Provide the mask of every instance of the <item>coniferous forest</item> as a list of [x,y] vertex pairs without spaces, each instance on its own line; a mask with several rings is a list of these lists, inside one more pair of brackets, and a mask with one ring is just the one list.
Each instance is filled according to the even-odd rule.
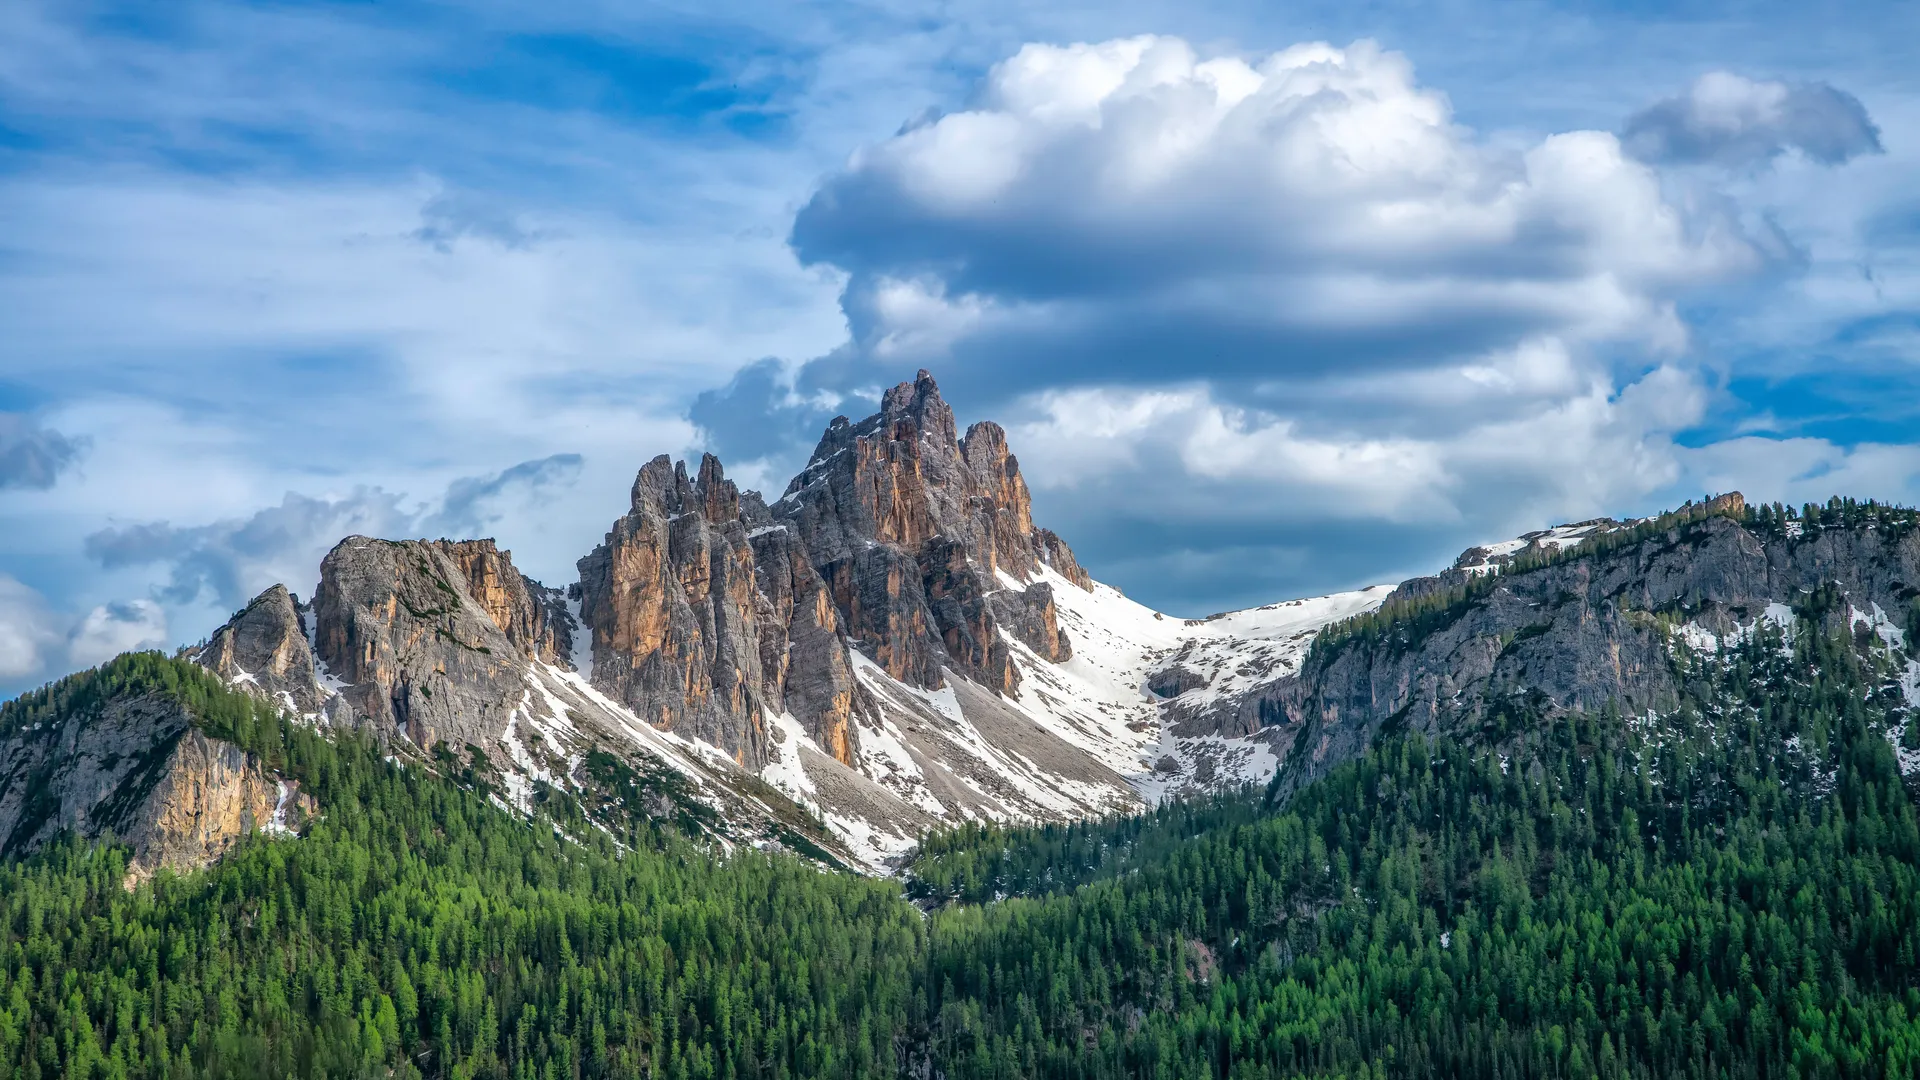
[[553,791],[532,823],[489,800],[484,773],[394,764],[366,737],[323,738],[186,664],[144,653],[6,705],[0,727],[126,693],[163,693],[187,703],[206,731],[249,748],[316,796],[321,814],[300,839],[251,838],[213,868],[125,889],[126,849],[70,840],[0,867],[0,1072],[24,1078],[83,1077],[1170,1077],[1912,1077],[1920,1070],[1920,822],[1896,755],[1920,743],[1893,673],[1906,657],[1809,617],[1787,632],[1763,625],[1739,648],[1715,657],[1677,653],[1687,688],[1675,711],[1655,717],[1550,713],[1520,698],[1491,710],[1482,731],[1397,735],[1282,802],[1258,790],[1112,821],[1034,828],[967,827],[929,838],[902,882],[827,871],[792,856],[718,849],[637,817],[615,836]]

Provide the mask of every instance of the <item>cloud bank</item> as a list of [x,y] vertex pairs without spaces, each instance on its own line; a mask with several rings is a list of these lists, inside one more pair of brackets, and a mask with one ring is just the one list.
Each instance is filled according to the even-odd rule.
[[988,74],[973,108],[926,121],[857,154],[798,213],[791,240],[801,259],[851,274],[844,302],[857,344],[875,361],[953,352],[1002,381],[1160,379],[1172,361],[1191,374],[1240,379],[1416,367],[1546,334],[1578,340],[1631,340],[1672,350],[1686,339],[1671,302],[1677,289],[1754,270],[1766,257],[1730,220],[1684,213],[1664,201],[1657,176],[1604,131],[1556,134],[1518,152],[1492,146],[1455,124],[1443,95],[1417,85],[1407,59],[1364,41],[1344,49],[1313,43],[1257,58],[1202,58],[1180,39],[1140,37],[1089,45],[1027,46]]
[[[1722,203],[1669,200],[1659,174],[1607,131],[1569,131],[1522,144],[1484,138],[1457,122],[1444,95],[1419,83],[1407,58],[1369,43],[1301,45],[1260,56],[1206,56],[1182,39],[1147,36],[1068,46],[1028,45],[989,71],[965,110],[927,116],[853,155],[798,212],[790,241],[804,262],[843,273],[849,343],[804,365],[760,362],[697,401],[690,415],[725,452],[774,461],[781,441],[805,446],[821,420],[921,365],[933,369],[964,408],[1012,421],[1034,486],[1061,527],[1105,536],[1172,516],[1199,542],[1255,552],[1263,530],[1275,551],[1315,523],[1372,521],[1434,537],[1619,509],[1682,480],[1675,438],[1705,415],[1711,390],[1690,362],[1686,299],[1778,266],[1776,236],[1754,237]],[[1308,588],[1348,583],[1367,571],[1359,561],[1317,569]],[[1369,550],[1373,574],[1396,567]]]

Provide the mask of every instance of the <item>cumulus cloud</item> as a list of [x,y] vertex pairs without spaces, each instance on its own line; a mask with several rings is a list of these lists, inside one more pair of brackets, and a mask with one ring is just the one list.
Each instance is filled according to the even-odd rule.
[[[826,178],[795,219],[790,241],[803,262],[843,273],[848,342],[805,364],[760,363],[697,402],[693,416],[721,452],[774,460],[779,438],[804,447],[832,411],[858,412],[876,387],[928,366],[963,413],[1008,421],[1043,515],[1162,603],[1260,601],[1259,588],[1338,588],[1389,569],[1420,571],[1448,544],[1490,540],[1556,519],[1635,509],[1686,477],[1677,437],[1704,416],[1709,391],[1689,366],[1690,330],[1680,313],[1690,298],[1791,261],[1779,235],[1754,236],[1725,197],[1669,198],[1661,176],[1610,132],[1571,131],[1523,143],[1481,137],[1457,122],[1443,93],[1419,83],[1407,58],[1363,41],[1342,49],[1317,42],[1258,56],[1206,55],[1176,38],[1140,37],[1089,44],[1025,46],[989,72],[964,110],[922,116]],[[1364,521],[1392,539],[1328,551],[1329,523]]]
[[[1395,521],[1452,521],[1485,515],[1489,494],[1528,515],[1562,514],[1631,499],[1671,484],[1681,475],[1671,436],[1700,420],[1706,393],[1693,377],[1674,368],[1660,368],[1619,390],[1601,383],[1536,411],[1421,436],[1309,431],[1298,419],[1221,400],[1204,386],[1172,390],[1085,388],[1040,395],[1040,414],[1013,430],[1029,460],[1043,456],[1048,464],[1035,481],[1040,488],[1111,495],[1116,480],[1132,489],[1136,496],[1200,522],[1235,516],[1267,517],[1279,506],[1294,520],[1373,518]],[[1221,499],[1232,490],[1261,492],[1258,500]]]
[[1792,149],[1821,164],[1836,165],[1863,154],[1882,152],[1878,129],[1857,97],[1822,82],[1793,83],[1752,80],[1727,72],[1710,72],[1700,77],[1686,93],[1658,102],[1629,119],[1621,137],[1632,154],[1641,160],[1660,163],[1710,163],[1738,167],[1764,163]]
[[61,473],[75,462],[87,445],[85,438],[71,437],[37,423],[30,417],[20,413],[0,412],[0,489],[21,488],[45,490],[52,487]]
[[1178,38],[1144,37],[1072,46],[1028,45],[989,73],[972,108],[927,120],[858,153],[798,213],[791,240],[801,259],[849,273],[843,304],[858,348],[883,364],[951,355],[962,369],[1014,386],[1158,378],[1171,361],[1191,374],[1235,379],[1424,366],[1551,333],[1578,342],[1623,340],[1671,351],[1686,341],[1672,298],[1689,287],[1759,268],[1768,256],[1727,216],[1686,213],[1664,200],[1658,177],[1607,132],[1560,133],[1516,153],[1479,139],[1456,123],[1442,93],[1418,85],[1406,58],[1363,41],[1344,49],[1310,43],[1258,58],[1204,57]]
[[1867,442],[1845,447],[1826,439],[1806,437],[1778,438],[1748,434],[1686,451],[1683,462],[1702,490],[1741,490],[1750,500],[1798,505],[1808,502],[1823,502],[1834,493],[1851,493],[1898,503],[1920,503],[1920,445]]
[[345,495],[315,497],[289,491],[280,502],[247,516],[181,528],[162,520],[101,529],[85,538],[85,553],[105,569],[157,565],[167,567],[168,581],[154,593],[165,604],[187,605],[208,597],[226,608],[236,608],[276,581],[300,586],[313,580],[323,555],[343,537],[356,534],[393,537],[433,534],[470,535],[497,521],[510,507],[524,508],[554,488],[569,484],[578,474],[583,460],[578,454],[560,454],[515,465],[497,473],[454,480],[436,506],[409,502],[404,495],[364,486]]

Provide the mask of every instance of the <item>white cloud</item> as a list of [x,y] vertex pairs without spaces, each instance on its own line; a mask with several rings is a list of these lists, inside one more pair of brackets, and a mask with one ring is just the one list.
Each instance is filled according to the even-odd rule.
[[1920,503],[1920,446],[1905,444],[1863,443],[1848,448],[1820,438],[1773,438],[1751,435],[1724,440],[1684,452],[1683,462],[1701,490],[1741,490],[1750,501],[1767,502],[1779,501],[1791,505],[1826,501],[1834,493],[1908,504]]
[[16,685],[104,662],[127,650],[163,647],[168,644],[167,618],[160,604],[144,599],[104,604],[77,618],[56,612],[37,591],[8,575],[0,573],[0,686]]
[[344,536],[356,534],[404,538],[415,531],[424,516],[424,507],[404,505],[402,496],[375,488],[362,488],[345,495],[314,497],[288,492],[280,503],[243,518],[226,519],[203,525],[176,527],[164,521],[111,527],[86,537],[86,553],[105,569],[158,564],[169,572],[167,584],[157,590],[157,598],[176,605],[195,605],[205,595],[227,610],[238,608],[259,591],[277,582],[309,595],[322,555]]
[[[1144,312],[1204,339],[1230,321],[1270,348],[1315,338],[1327,349],[1385,333],[1402,338],[1391,362],[1405,365],[1413,341],[1436,327],[1476,340],[1475,349],[1550,332],[1574,341],[1629,340],[1672,351],[1686,341],[1671,301],[1676,291],[1758,269],[1766,259],[1734,221],[1669,205],[1654,171],[1626,156],[1612,133],[1584,131],[1551,136],[1516,155],[1457,126],[1442,94],[1417,85],[1407,59],[1364,41],[1343,49],[1311,43],[1260,57],[1202,57],[1178,38],[1141,37],[1088,45],[1027,45],[988,74],[974,107],[922,123],[856,154],[798,216],[793,239],[803,258],[851,272],[846,305],[876,358],[894,359],[904,342],[926,339],[931,353],[952,344],[954,325],[1005,329],[1008,318],[980,319],[981,311],[1021,308],[1042,323],[1082,318],[1121,323]],[[1200,361],[1214,369],[1288,368],[1278,349],[1261,363],[1239,357]],[[885,302],[906,281],[940,304]],[[1064,361],[1041,365],[1041,374],[1060,376]]]
[[551,500],[554,489],[570,487],[579,477],[582,463],[579,455],[561,454],[521,463],[493,474],[455,479],[435,505],[412,501],[403,495],[364,485],[347,494],[312,496],[288,491],[278,503],[247,515],[181,528],[162,520],[110,527],[86,536],[85,553],[104,569],[158,565],[167,571],[167,584],[156,589],[156,598],[173,605],[194,605],[206,598],[229,611],[272,584],[281,583],[310,596],[322,557],[341,539],[353,534],[393,538],[446,535],[458,538],[476,535],[514,510],[526,513]]
[[[1549,405],[1514,410],[1510,415],[1423,436],[1377,436],[1351,430],[1309,431],[1299,419],[1224,403],[1209,389],[1151,390],[1089,389],[1044,393],[1033,402],[1037,417],[1013,429],[1031,480],[1041,491],[1099,486],[1104,494],[1123,487],[1129,501],[1204,518],[1253,519],[1283,517],[1292,523],[1368,518],[1402,522],[1475,520],[1528,521],[1602,514],[1676,483],[1684,470],[1671,436],[1701,420],[1707,393],[1688,373],[1661,367],[1619,390],[1600,383]],[[1223,506],[1218,499],[1225,492],[1239,492],[1238,501]]]

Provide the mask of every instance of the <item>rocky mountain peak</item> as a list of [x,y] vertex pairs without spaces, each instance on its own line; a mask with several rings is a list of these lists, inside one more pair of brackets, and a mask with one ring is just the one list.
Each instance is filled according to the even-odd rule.
[[[757,768],[766,762],[768,692],[761,638],[774,632],[757,594],[755,554],[737,485],[726,479],[720,461],[709,453],[691,477],[685,463],[661,455],[642,467],[633,486],[632,510],[614,523],[602,544],[580,562],[581,620],[592,637],[593,683],[656,727],[678,731],[722,747],[742,764]],[[744,503],[747,510],[765,512],[755,498]]]
[[534,611],[532,588],[491,541],[392,541],[357,536],[344,539],[324,558],[315,605],[315,656],[345,684],[342,693],[354,712],[383,733],[399,730],[419,748],[492,744],[522,695],[521,673],[528,657],[560,648],[551,614]]
[[975,423],[962,438],[933,377],[924,371],[884,393],[879,413],[855,424],[839,417],[828,426],[809,464],[770,513],[795,531],[829,585],[845,631],[893,677],[919,687],[939,687],[948,668],[1000,693],[1013,693],[1019,681],[1002,628],[1047,660],[1064,660],[1070,651],[1056,630],[1050,588],[1028,587],[1044,565],[1060,567],[1081,588],[1090,584],[1062,541],[1033,527],[1030,493],[999,424]]
[[703,455],[697,472],[690,477],[686,462],[673,460],[669,455],[659,455],[641,468],[633,486],[631,505],[634,512],[648,511],[658,516],[670,518],[689,512],[700,513],[707,521],[718,524],[742,518],[744,512],[750,515],[759,504],[756,496],[743,511],[742,494],[737,486],[725,477],[719,458],[709,453]]
[[[908,830],[935,806],[1051,806],[1052,795],[1006,783],[1005,772],[1048,760],[1103,793],[1125,789],[1118,776],[1089,763],[1053,733],[1024,729],[1023,679],[1037,673],[1040,696],[1064,693],[1049,669],[1074,655],[1050,570],[1093,603],[1092,583],[1058,535],[1033,525],[1030,493],[1002,426],[982,421],[961,432],[933,377],[925,371],[885,392],[879,411],[857,422],[837,417],[824,431],[812,461],[773,507],[729,479],[718,457],[706,453],[696,465],[661,454],[637,469],[626,510],[579,565],[579,583],[564,594],[523,577],[494,539],[391,541],[352,536],[327,555],[310,616],[283,590],[270,590],[213,637],[198,658],[232,682],[286,701],[300,713],[349,719],[427,752],[482,753],[530,781],[572,777],[589,730],[612,731],[706,783],[719,775],[694,759],[717,751],[746,774],[832,786],[831,805]],[[993,737],[945,730],[955,715],[935,703],[959,701]],[[980,748],[1004,737],[1025,766]],[[1106,795],[1079,794],[1070,803],[1106,806]]]
[[920,369],[912,382],[903,382],[884,392],[878,421],[883,425],[910,425],[914,432],[942,442],[953,442],[957,428],[952,409],[944,400],[932,375],[926,369]]
[[264,591],[208,639],[195,655],[195,660],[231,683],[252,683],[274,698],[284,694],[287,702],[298,713],[313,713],[322,707],[322,692],[317,679],[304,616],[291,592],[283,585],[277,583]]
[[562,594],[530,580],[513,568],[510,552],[500,550],[492,538],[463,541],[437,541],[432,544],[447,554],[464,575],[470,596],[526,658],[556,665],[567,665],[571,647],[571,628]]

